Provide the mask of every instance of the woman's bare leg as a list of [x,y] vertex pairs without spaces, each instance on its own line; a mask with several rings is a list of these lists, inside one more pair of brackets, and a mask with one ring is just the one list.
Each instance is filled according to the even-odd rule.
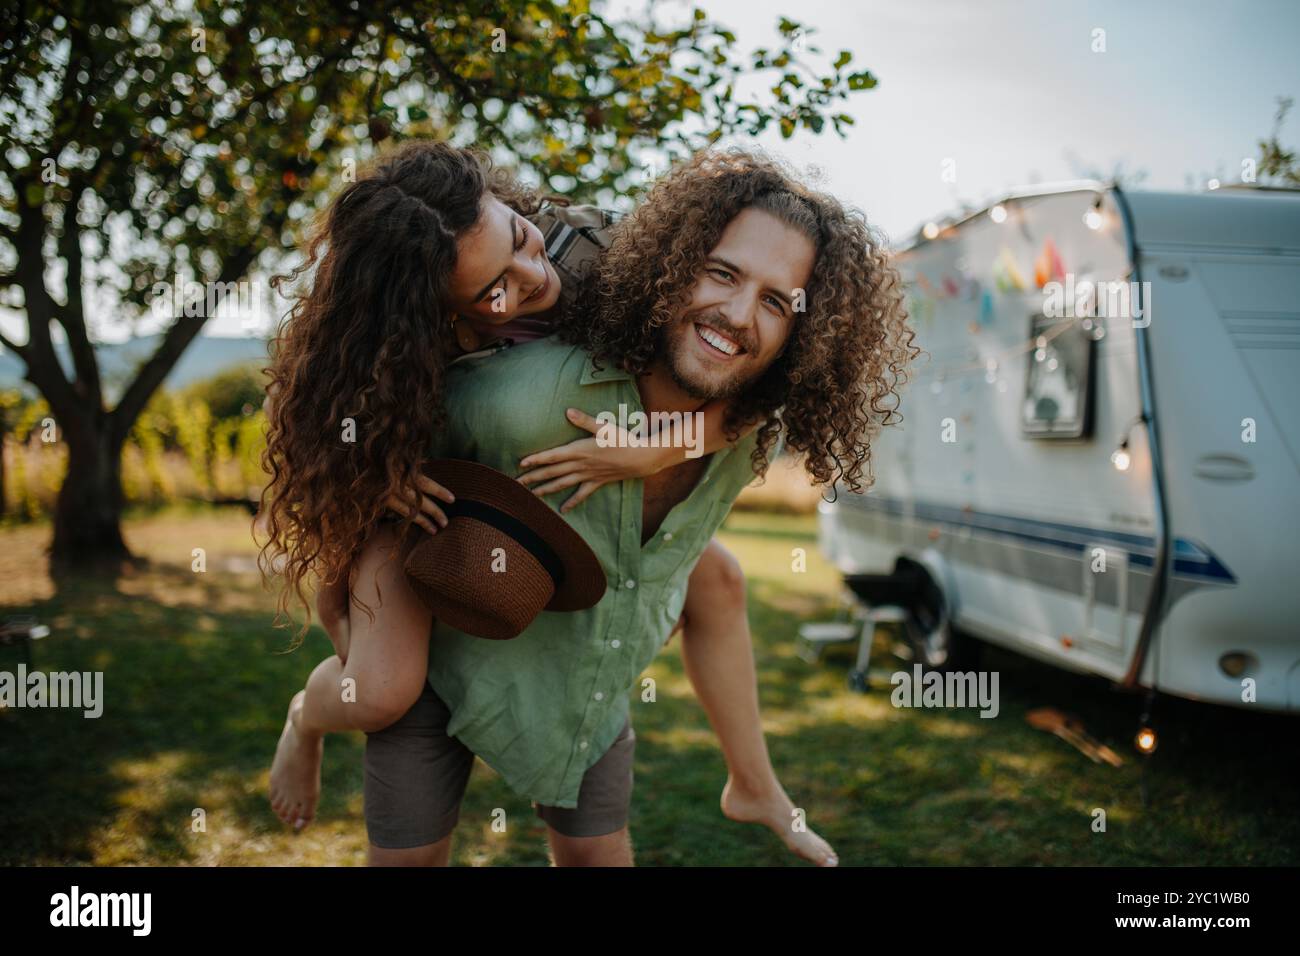
[[804,822],[776,776],[765,742],[758,705],[757,680],[747,613],[744,576],[735,558],[715,539],[705,550],[689,579],[681,652],[689,678],[719,740],[729,774],[721,799],[723,813],[732,820],[765,824],[777,834],[795,854],[820,865],[834,865],[837,861],[833,849]]
[[[337,654],[319,663],[310,676],[304,689],[293,698],[271,768],[270,794],[272,807],[281,820],[299,830],[313,819],[320,792],[320,771],[324,733],[348,730],[377,731],[399,719],[417,701],[426,680],[431,613],[413,593],[403,573],[404,552],[392,556],[399,543],[392,528],[380,527],[366,543],[355,570],[354,599],[344,628],[327,623],[331,638],[346,657],[346,661]],[[357,604],[358,599],[370,607],[373,619]],[[318,607],[328,608],[327,602],[318,600]]]
[[329,637],[339,659],[346,663],[350,641],[350,593],[349,584],[351,573],[350,566],[337,582],[319,587],[316,598],[316,608],[318,619]]

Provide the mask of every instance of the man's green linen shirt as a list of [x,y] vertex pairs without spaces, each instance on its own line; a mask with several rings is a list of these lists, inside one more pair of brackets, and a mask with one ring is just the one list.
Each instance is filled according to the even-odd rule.
[[[482,640],[437,622],[431,635],[429,681],[453,714],[446,730],[494,768],[514,790],[543,805],[575,808],[583,773],[608,750],[628,716],[630,687],[665,643],[683,608],[688,575],[742,488],[752,480],[752,434],[733,447],[714,453],[692,494],[672,509],[644,548],[641,544],[643,480],[607,484],[564,517],[595,551],[607,575],[608,591],[591,610],[571,613],[544,612],[516,639],[505,641]],[[632,375],[607,366],[597,371],[587,352],[548,337],[482,357],[460,360],[449,369],[446,430],[430,444],[431,456],[472,459],[514,476],[524,456],[588,435],[566,421],[565,410],[572,406],[594,415],[602,411],[645,411]],[[556,509],[573,490],[567,489],[544,499]],[[484,554],[482,573],[490,574],[491,555]]]

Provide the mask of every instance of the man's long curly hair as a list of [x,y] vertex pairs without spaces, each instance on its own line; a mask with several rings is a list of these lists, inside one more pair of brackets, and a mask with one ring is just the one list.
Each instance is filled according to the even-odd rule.
[[649,371],[663,347],[665,329],[678,319],[705,264],[727,225],[745,208],[760,208],[810,237],[817,255],[801,312],[793,314],[793,329],[783,351],[763,375],[730,401],[725,430],[734,439],[749,422],[761,422],[752,458],[755,474],[764,474],[772,448],[784,428],[786,447],[801,455],[814,484],[840,484],[856,492],[873,481],[869,448],[880,427],[901,421],[897,403],[908,363],[918,354],[905,312],[903,286],[883,239],[858,212],[801,184],[783,165],[754,151],[713,149],[702,152],[671,170],[652,187],[641,204],[615,227],[611,244],[590,274],[574,309],[560,319],[560,336],[587,349],[595,358],[637,375]]
[[283,575],[277,617],[283,616],[293,595],[308,612],[300,637],[312,616],[303,588],[311,577],[319,584],[336,583],[359,554],[367,535],[386,510],[386,499],[412,489],[433,430],[442,424],[445,372],[452,335],[448,295],[459,239],[478,224],[482,200],[489,191],[525,216],[537,211],[538,199],[478,153],[435,141],[413,140],[379,159],[369,170],[339,192],[316,223],[305,247],[305,261],[295,270],[272,280],[277,287],[310,271],[306,289],[297,289],[270,351],[267,447],[261,461],[271,478],[262,493],[258,527],[269,536],[258,558],[264,575],[273,570]]

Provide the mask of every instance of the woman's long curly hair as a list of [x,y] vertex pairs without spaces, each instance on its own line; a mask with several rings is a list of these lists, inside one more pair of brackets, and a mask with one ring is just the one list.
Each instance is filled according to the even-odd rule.
[[855,492],[872,483],[870,444],[882,426],[902,421],[897,409],[908,363],[919,353],[907,322],[902,282],[883,239],[858,212],[801,184],[779,163],[754,151],[706,149],[670,171],[653,186],[641,204],[615,227],[611,244],[589,276],[573,310],[561,318],[559,333],[568,341],[585,347],[595,358],[637,375],[648,371],[662,348],[665,328],[677,320],[724,229],[744,208],[760,208],[807,235],[815,246],[816,259],[801,312],[796,312],[787,346],[765,373],[730,402],[725,428],[733,439],[748,422],[761,422],[752,459],[755,473],[764,474],[772,448],[783,428],[787,447],[801,455],[814,484],[842,484]]
[[335,584],[359,554],[367,535],[385,511],[387,498],[412,489],[433,430],[442,424],[444,376],[452,333],[447,299],[459,238],[477,226],[483,198],[489,191],[525,216],[537,211],[538,199],[476,152],[432,140],[407,141],[339,192],[316,223],[305,247],[305,261],[290,273],[273,278],[276,288],[310,271],[306,290],[298,289],[270,350],[267,446],[261,462],[272,478],[262,492],[259,526],[269,536],[258,558],[264,576],[272,569],[283,575],[277,619],[286,612],[292,594],[308,612],[300,637],[312,617],[303,587],[312,576],[320,584]]

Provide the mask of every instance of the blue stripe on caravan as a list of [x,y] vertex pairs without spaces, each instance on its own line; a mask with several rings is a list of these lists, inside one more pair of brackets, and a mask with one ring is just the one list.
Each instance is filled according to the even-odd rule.
[[[1057,548],[1080,554],[1089,545],[1112,545],[1128,553],[1130,565],[1151,569],[1154,563],[1155,540],[1151,537],[1118,531],[1040,520],[1005,514],[991,513],[924,502],[913,502],[910,508],[916,520],[936,522]],[[1176,538],[1174,545],[1174,573],[1187,577],[1208,579],[1223,583],[1236,583],[1236,578],[1209,549],[1190,539]],[[844,492],[839,500],[860,508],[901,516],[907,512],[909,504],[899,499]]]

